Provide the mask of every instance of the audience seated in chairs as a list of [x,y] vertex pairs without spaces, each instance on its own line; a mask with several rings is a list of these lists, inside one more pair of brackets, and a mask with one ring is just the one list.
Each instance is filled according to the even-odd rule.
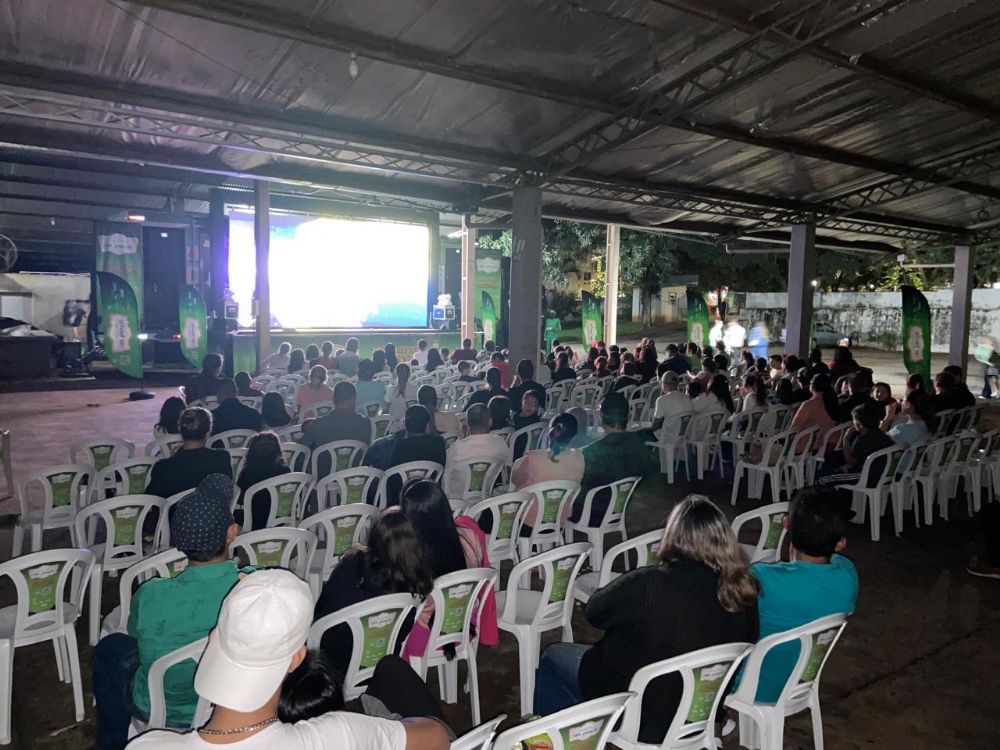
[[[370,404],[382,405],[386,392],[385,383],[373,380],[377,370],[376,363],[370,359],[363,359],[358,364],[357,376],[358,380],[355,385],[357,409],[362,413],[366,413],[366,407]],[[384,353],[379,351],[382,355],[384,371]]]
[[333,401],[333,390],[326,384],[328,376],[327,368],[321,365],[316,365],[309,370],[309,381],[298,389],[296,396],[296,408],[301,420],[305,411],[311,406],[318,403]]
[[546,405],[546,392],[544,387],[535,380],[535,367],[532,361],[527,359],[523,359],[518,362],[514,382],[506,395],[510,399],[513,411],[520,411],[522,406],[522,398],[524,394],[530,392],[534,393],[540,406],[544,409]]
[[672,422],[683,416],[691,414],[693,410],[692,400],[685,394],[678,390],[679,377],[676,371],[671,369],[665,371],[660,378],[661,388],[661,395],[656,399],[652,423],[652,430],[657,431],[667,422]]
[[219,380],[216,389],[216,394],[219,400],[219,406],[212,411],[213,423],[213,435],[232,430],[246,430],[259,431],[264,427],[260,412],[253,408],[242,404],[238,399],[238,392],[235,382],[231,379],[226,378]]
[[160,437],[168,435],[175,435],[179,433],[179,426],[178,424],[181,413],[187,408],[183,398],[176,396],[166,398],[160,410],[159,419],[153,430],[154,437]]
[[[491,410],[482,404],[475,404],[467,413],[469,435],[462,439],[458,440],[448,448],[446,460],[446,472],[457,463],[468,458],[479,457],[489,457],[500,462],[505,462],[508,454],[508,446],[505,440],[498,435],[491,433],[492,425]],[[459,476],[449,477],[449,484],[456,484],[459,480]]]
[[355,440],[368,445],[372,436],[370,420],[365,416],[357,413],[357,393],[355,385],[346,381],[339,381],[332,391],[333,410],[321,417],[307,420],[303,425],[303,435],[299,442],[313,449],[330,442],[342,440]]
[[490,367],[486,372],[485,377],[486,387],[475,391],[469,398],[465,407],[466,412],[475,404],[488,404],[492,398],[500,396],[506,396],[506,391],[501,387],[502,377],[502,373],[498,368]]
[[264,392],[256,388],[252,387],[250,374],[244,371],[240,371],[235,374],[234,379],[238,392],[238,396],[252,398],[263,398]]
[[457,417],[451,412],[443,412],[438,409],[438,394],[434,386],[425,385],[418,388],[418,400],[420,404],[426,407],[432,416],[431,427],[431,432],[435,434],[457,434],[460,430],[460,425]]
[[183,442],[179,450],[173,455],[156,462],[152,468],[145,493],[168,498],[180,492],[193,489],[209,474],[219,473],[232,477],[232,467],[229,453],[224,450],[207,448],[206,444],[212,428],[212,415],[207,410],[195,407],[186,409],[179,418],[179,430]]
[[224,360],[221,354],[212,353],[204,356],[201,372],[187,381],[184,386],[186,399],[188,404],[209,396],[215,396],[222,371]]
[[267,491],[257,493],[253,498],[247,498],[246,491],[256,483],[278,476],[289,473],[290,469],[285,462],[278,437],[273,432],[263,432],[248,440],[245,462],[237,480],[237,485],[240,491],[237,507],[234,513],[236,523],[242,527],[249,499],[252,525],[246,530],[259,530],[267,527],[271,503],[270,495]]
[[[416,461],[431,461],[445,466],[448,453],[442,436],[429,433],[431,416],[426,407],[416,404],[406,410],[404,421],[404,429],[375,441],[365,456],[365,465],[385,471],[401,464]],[[393,477],[386,489],[388,502],[391,506],[397,502],[401,487],[398,478]]]
[[[870,455],[894,444],[893,439],[878,428],[882,417],[878,406],[873,401],[855,407],[851,412],[853,427],[845,436],[843,451],[834,451],[827,454],[824,464],[818,473],[819,484],[829,486],[853,484],[858,481],[865,462]],[[869,481],[874,483],[881,474],[881,468],[873,466]]]
[[285,370],[286,372],[289,365],[290,353],[292,349],[291,344],[287,342],[282,342],[279,346],[276,352],[267,357],[264,363],[264,369]]
[[287,426],[292,423],[292,417],[289,413],[285,405],[284,400],[280,394],[276,392],[270,392],[265,394],[262,400],[261,413],[262,421],[265,428],[279,428]]

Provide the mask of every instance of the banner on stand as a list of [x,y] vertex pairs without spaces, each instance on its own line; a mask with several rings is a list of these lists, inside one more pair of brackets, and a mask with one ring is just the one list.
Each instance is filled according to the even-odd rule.
[[186,284],[180,285],[178,290],[180,343],[181,352],[187,361],[196,368],[201,368],[203,359],[208,354],[207,343],[207,318],[205,302],[199,290],[193,286]]
[[498,324],[502,316],[500,309],[501,295],[501,251],[497,249],[489,249],[476,247],[476,308],[475,317],[480,319],[485,340],[492,340],[497,343]]
[[688,289],[686,293],[687,303],[687,333],[689,342],[693,342],[703,348],[710,347],[709,336],[710,328],[708,307],[704,294]]
[[135,297],[140,323],[143,309],[143,261],[141,243],[141,227],[137,225],[109,222],[97,222],[95,228],[97,242],[95,270],[99,272],[107,272],[118,276],[130,286]]
[[581,313],[583,333],[583,346],[587,348],[595,346],[603,334],[603,317],[601,307],[601,301],[590,292],[584,291],[581,294]]
[[930,385],[931,361],[931,317],[929,304],[925,296],[913,286],[906,285],[902,286],[902,332],[904,364],[908,373],[919,373],[926,384]]
[[110,362],[120,371],[136,379],[142,379],[142,363],[138,307],[136,298],[131,285],[118,275],[103,271],[97,271],[99,309],[103,323],[105,352]]

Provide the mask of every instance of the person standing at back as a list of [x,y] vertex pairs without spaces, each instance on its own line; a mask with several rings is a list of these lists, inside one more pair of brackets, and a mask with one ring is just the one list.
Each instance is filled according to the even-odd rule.
[[206,475],[217,473],[232,477],[232,467],[228,451],[205,447],[212,429],[212,414],[204,409],[195,407],[186,409],[181,415],[178,422],[182,445],[176,453],[153,464],[146,492],[166,499],[182,491],[194,489]]
[[336,358],[337,368],[344,376],[349,378],[354,377],[357,373],[360,358],[358,353],[359,345],[359,340],[355,337],[350,337],[346,343],[345,351]]
[[213,420],[213,435],[235,429],[259,431],[264,427],[261,415],[256,409],[246,406],[239,401],[237,388],[235,382],[230,379],[221,379],[219,383],[216,392],[220,405],[212,412]]

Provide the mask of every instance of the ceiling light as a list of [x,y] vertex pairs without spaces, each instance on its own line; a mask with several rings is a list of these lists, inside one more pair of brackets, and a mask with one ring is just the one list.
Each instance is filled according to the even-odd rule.
[[134,222],[144,222],[146,219],[145,215],[137,213],[129,212],[126,216],[126,220]]

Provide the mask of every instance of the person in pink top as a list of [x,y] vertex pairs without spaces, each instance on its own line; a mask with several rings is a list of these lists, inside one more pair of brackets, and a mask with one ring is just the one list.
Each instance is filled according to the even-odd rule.
[[804,430],[814,426],[818,426],[817,446],[828,431],[837,425],[838,402],[830,381],[830,377],[823,374],[816,374],[810,382],[810,389],[811,397],[802,403],[793,418],[790,427],[798,431]]
[[[463,569],[490,567],[486,536],[473,519],[465,516],[454,518],[446,495],[437,483],[427,480],[411,480],[402,488],[400,506],[402,511],[411,521],[423,545],[434,578]],[[403,659],[424,655],[430,633],[429,628],[434,612],[433,601],[429,596],[422,604],[417,618],[402,651]],[[478,632],[481,644],[491,646],[499,644],[495,593],[491,587],[480,603],[482,610]]]
[[333,401],[333,390],[326,385],[328,374],[327,368],[321,365],[316,365],[309,370],[309,382],[300,387],[296,396],[297,410],[300,417],[307,408],[317,403]]
[[[559,480],[571,481],[579,483],[583,478],[585,464],[583,453],[569,447],[579,431],[577,421],[571,414],[565,413],[552,418],[548,432],[548,449],[528,451],[512,467],[511,482],[516,490],[541,482]],[[533,527],[538,513],[538,504],[533,500],[525,514],[525,528]],[[564,524],[571,511],[571,504],[567,502],[563,520]]]

